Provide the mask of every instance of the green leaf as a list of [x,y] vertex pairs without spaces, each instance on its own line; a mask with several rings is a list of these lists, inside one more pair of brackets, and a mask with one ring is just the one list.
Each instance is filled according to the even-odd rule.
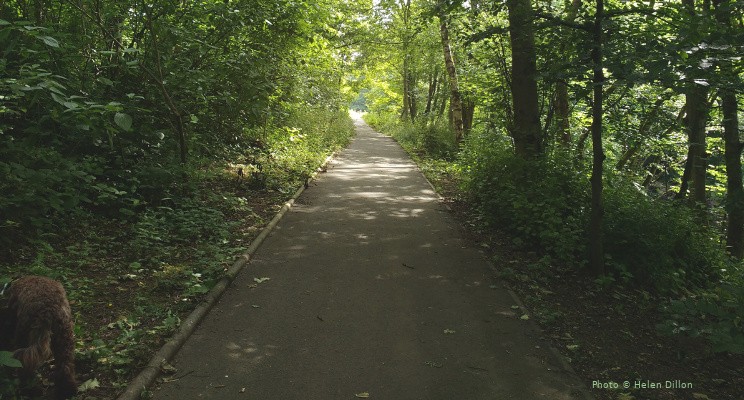
[[12,24],[10,22],[2,19],[0,19],[0,26],[4,26]]
[[47,45],[52,47],[59,48],[59,44],[57,40],[54,38],[50,36],[41,36],[40,39]]
[[54,101],[60,104],[60,105],[64,105],[66,101],[64,98],[57,94],[53,92],[51,95]]
[[122,129],[126,131],[130,131],[132,127],[132,117],[127,114],[119,112],[117,112],[114,117],[114,122]]
[[13,357],[11,352],[4,351],[0,351],[0,365],[5,366],[16,368],[18,368],[22,367],[22,365],[20,361],[14,358]]

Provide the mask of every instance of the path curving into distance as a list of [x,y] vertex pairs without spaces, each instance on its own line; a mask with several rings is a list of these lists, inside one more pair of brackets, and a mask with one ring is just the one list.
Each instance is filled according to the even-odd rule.
[[357,137],[299,198],[174,359],[178,372],[153,388],[154,399],[238,399],[263,400],[363,398],[393,400],[424,399],[428,400],[581,399],[581,386],[574,375],[562,369],[532,324],[521,320],[510,293],[490,280],[493,273],[482,254],[464,239],[462,231],[412,161],[394,140],[378,134],[357,118]]

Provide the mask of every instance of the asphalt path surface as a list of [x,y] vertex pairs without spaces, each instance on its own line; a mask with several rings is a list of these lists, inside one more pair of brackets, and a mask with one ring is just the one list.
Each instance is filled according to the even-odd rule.
[[420,399],[580,399],[580,384],[575,376],[562,368],[530,322],[524,320],[509,292],[491,278],[495,273],[482,254],[464,238],[462,230],[414,164],[396,142],[377,133],[358,119],[356,139],[330,163],[329,169],[304,192],[173,360],[177,372],[153,388],[154,399],[349,399],[364,398],[397,400]]

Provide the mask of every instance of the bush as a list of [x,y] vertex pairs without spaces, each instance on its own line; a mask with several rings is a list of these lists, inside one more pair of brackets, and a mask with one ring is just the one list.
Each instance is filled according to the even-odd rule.
[[382,116],[378,114],[369,113],[364,116],[365,121],[375,129],[393,136],[398,142],[410,152],[425,155],[430,158],[446,160],[454,160],[459,147],[455,141],[455,136],[447,123],[431,123],[421,119],[414,123],[408,121],[402,122],[398,117],[389,115]]
[[711,345],[711,349],[715,352],[727,352],[744,354],[744,280],[740,272],[738,277],[730,277],[714,288],[709,290],[702,290],[681,299],[671,301],[664,309],[668,317],[663,323],[657,326],[662,333],[673,335],[684,334],[695,337],[704,337]]
[[655,200],[647,196],[643,191],[626,182],[620,182],[616,186],[607,188],[605,194],[605,250],[610,260],[609,265],[619,272],[631,275],[643,284],[651,285],[663,293],[689,287],[702,287],[715,280],[716,272],[724,267],[727,261],[717,235],[713,230],[701,224],[693,211],[684,205],[664,200]]
[[472,133],[466,140],[460,156],[460,162],[465,173],[464,188],[478,208],[483,221],[491,227],[505,230],[513,235],[514,243],[524,248],[545,252],[551,256],[564,261],[576,262],[584,247],[583,233],[585,225],[584,204],[586,196],[586,187],[580,184],[585,181],[572,172],[572,166],[559,156],[551,156],[541,160],[525,160],[514,155],[510,142],[506,137],[494,132]]

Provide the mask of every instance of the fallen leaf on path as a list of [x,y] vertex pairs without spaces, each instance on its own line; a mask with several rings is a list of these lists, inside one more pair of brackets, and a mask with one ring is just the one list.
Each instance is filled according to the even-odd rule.
[[516,310],[520,308],[518,305],[513,305],[512,304],[511,309]]
[[566,345],[566,348],[569,350],[577,350],[579,347],[580,346],[576,344],[572,344],[570,345]]
[[525,314],[520,317],[521,320],[525,320],[525,321],[530,319],[529,315]]
[[697,400],[711,400],[711,398],[704,394],[700,393],[693,393],[693,398]]
[[166,374],[173,374],[177,372],[177,369],[169,363],[164,360],[160,363],[160,371]]
[[257,308],[255,309],[260,308],[262,308],[258,305],[251,305],[252,308]]
[[456,331],[449,329],[445,329],[444,332],[444,334],[454,334]]
[[355,394],[355,397],[360,398],[369,398],[370,396],[371,395],[367,392],[361,392],[363,393],[359,393]]
[[424,362],[425,365],[436,368],[442,368],[443,366],[444,365],[440,363],[436,363],[432,361],[428,361]]
[[244,387],[243,388],[242,387],[240,391],[238,392],[243,393],[246,391],[246,388]]
[[260,284],[266,281],[270,280],[270,278],[269,277],[255,278],[254,276],[254,281],[259,284]]

